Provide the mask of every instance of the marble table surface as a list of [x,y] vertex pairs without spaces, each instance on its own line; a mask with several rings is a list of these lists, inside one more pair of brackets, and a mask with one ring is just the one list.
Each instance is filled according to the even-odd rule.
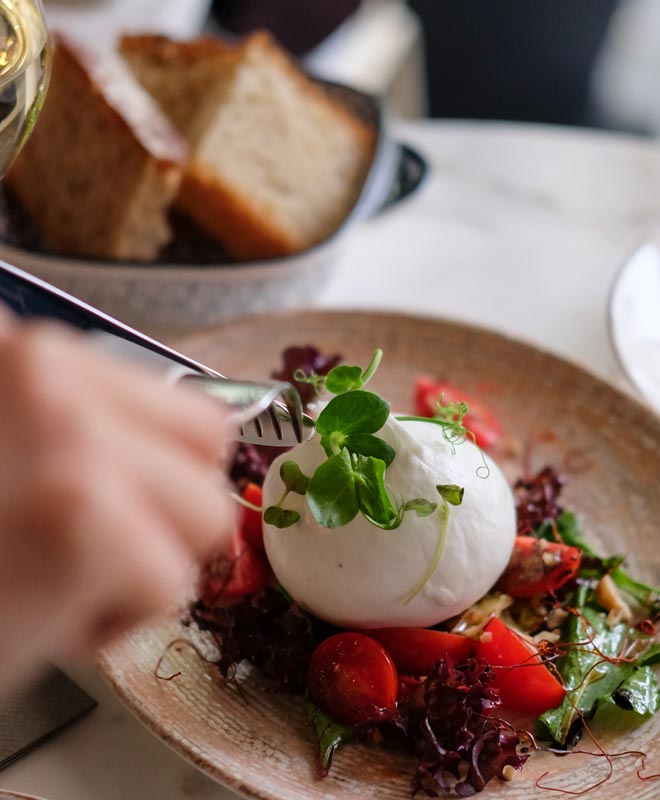
[[[575,361],[626,389],[608,337],[607,304],[612,282],[624,258],[660,214],[660,145],[656,141],[554,127],[441,121],[398,124],[396,132],[427,155],[432,173],[419,194],[354,231],[331,279],[316,302],[323,308],[380,308],[470,321],[520,337]],[[72,676],[100,701],[97,709],[72,728],[0,773],[0,788],[29,792],[55,800],[185,800],[229,800],[238,796],[210,781],[176,756],[134,720],[91,669],[75,669]]]

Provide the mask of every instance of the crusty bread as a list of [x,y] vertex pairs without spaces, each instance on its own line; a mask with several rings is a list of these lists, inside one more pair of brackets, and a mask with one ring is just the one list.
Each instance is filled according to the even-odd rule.
[[152,99],[137,82],[120,58],[112,54],[97,54],[58,36],[50,87],[42,113],[28,142],[7,175],[8,184],[39,228],[48,246],[62,253],[108,259],[151,260],[171,237],[167,219],[167,212],[179,190],[187,152],[186,144]]
[[185,43],[150,36],[124,37],[119,49],[143,85],[158,100],[167,115],[189,142],[190,155],[177,205],[240,259],[270,258],[294,253],[320,242],[337,229],[354,204],[372,158],[375,135],[372,128],[356,118],[314,82],[305,76],[267,34],[259,32],[234,47],[209,38]]

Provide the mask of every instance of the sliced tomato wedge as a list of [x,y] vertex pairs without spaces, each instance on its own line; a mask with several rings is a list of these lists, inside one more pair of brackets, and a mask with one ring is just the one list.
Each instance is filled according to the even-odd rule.
[[563,700],[565,692],[561,684],[543,663],[538,651],[529,643],[503,623],[499,618],[492,618],[485,627],[484,633],[476,646],[476,657],[485,659],[493,668],[495,676],[492,686],[499,689],[503,705],[508,709],[526,713],[532,716],[538,716],[548,710],[557,707]]
[[204,568],[200,579],[199,596],[202,602],[209,607],[226,607],[234,604],[259,591],[271,582],[272,571],[263,550],[250,544],[240,530],[234,536],[231,553],[219,555],[209,561]]
[[[247,543],[263,551],[264,549],[262,513],[246,507],[242,505],[241,528],[242,532]],[[250,482],[246,486],[242,494],[242,498],[253,505],[261,508],[263,505],[263,495],[261,487],[254,483]]]
[[390,655],[399,673],[410,676],[424,676],[430,673],[434,665],[439,659],[448,657],[455,662],[463,662],[474,653],[475,641],[465,636],[428,629],[399,627],[369,630],[367,634],[381,644]]
[[420,376],[417,380],[415,390],[415,403],[416,413],[421,416],[431,417],[435,415],[438,403],[442,397],[444,403],[451,403],[466,402],[468,406],[468,412],[464,418],[464,426],[474,434],[476,443],[479,447],[485,449],[493,445],[502,435],[502,427],[493,412],[481,401],[472,395],[465,393],[458,387],[450,383],[436,380],[428,376]]
[[514,597],[530,597],[536,594],[544,594],[555,591],[576,575],[581,563],[582,551],[578,548],[529,536],[517,536],[511,559],[499,582],[501,590]]
[[391,717],[396,709],[398,678],[395,665],[383,646],[365,634],[348,632],[335,635],[322,642],[313,653],[308,674],[308,684],[311,697],[318,706],[338,721],[350,724],[379,723]]

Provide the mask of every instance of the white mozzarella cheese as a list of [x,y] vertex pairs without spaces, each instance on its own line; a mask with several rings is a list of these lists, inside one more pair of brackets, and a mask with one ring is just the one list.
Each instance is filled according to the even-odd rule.
[[[396,530],[384,531],[371,524],[360,514],[342,528],[328,529],[318,525],[302,495],[289,494],[283,506],[300,512],[300,521],[285,530],[264,524],[264,537],[268,557],[279,582],[301,606],[320,618],[345,628],[370,628],[396,626],[430,626],[460,613],[489,590],[507,565],[514,543],[516,527],[513,494],[498,466],[486,456],[490,475],[481,478],[482,453],[469,440],[456,446],[453,451],[437,424],[422,422],[400,422],[392,417],[377,434],[395,448],[396,457],[385,473],[386,486],[394,503],[419,497],[438,502],[437,484],[457,484],[465,489],[461,506],[451,506],[445,546],[437,568],[415,597],[406,603],[407,594],[421,581],[436,553],[442,525],[438,512],[426,518],[407,511],[401,525]],[[327,458],[317,437],[274,460],[264,485],[264,506],[277,504],[284,490],[278,471],[283,460],[294,460],[308,476]]]

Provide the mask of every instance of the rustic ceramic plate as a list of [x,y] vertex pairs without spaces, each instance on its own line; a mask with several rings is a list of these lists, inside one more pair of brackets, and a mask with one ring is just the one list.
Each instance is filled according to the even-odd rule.
[[21,793],[10,791],[4,791],[0,790],[0,800],[44,800],[44,798],[40,798],[32,795],[28,795]]
[[[264,378],[279,362],[280,350],[293,343],[317,345],[327,352],[341,352],[349,363],[367,364],[374,347],[381,346],[386,356],[372,384],[402,410],[410,408],[414,381],[421,372],[449,378],[470,391],[486,397],[510,435],[499,456],[513,475],[521,469],[521,457],[537,468],[550,460],[566,474],[565,505],[579,511],[591,541],[606,553],[627,552],[632,573],[650,582],[660,583],[660,490],[660,422],[639,405],[578,368],[527,345],[481,329],[440,321],[387,314],[310,312],[247,318],[188,339],[180,347],[192,356],[235,377]],[[120,697],[154,733],[209,775],[246,796],[263,800],[408,799],[413,763],[407,757],[366,746],[348,746],[338,754],[330,776],[322,781],[315,776],[315,748],[300,700],[265,693],[259,676],[247,670],[240,672],[240,688],[223,684],[216,671],[187,646],[174,646],[160,665],[160,676],[181,675],[166,682],[155,677],[157,661],[172,641],[192,634],[175,621],[134,634],[105,654],[101,667]],[[522,774],[511,783],[493,782],[482,796],[518,800],[547,795],[534,785],[548,771],[541,784],[580,792],[608,775],[606,759],[577,754],[560,759],[548,754],[534,754]],[[596,725],[599,741],[609,753],[640,749],[649,753],[647,774],[660,771],[660,714],[655,720],[615,728]],[[660,782],[638,780],[639,759],[616,758],[612,778],[591,795],[600,798],[658,798]]]

